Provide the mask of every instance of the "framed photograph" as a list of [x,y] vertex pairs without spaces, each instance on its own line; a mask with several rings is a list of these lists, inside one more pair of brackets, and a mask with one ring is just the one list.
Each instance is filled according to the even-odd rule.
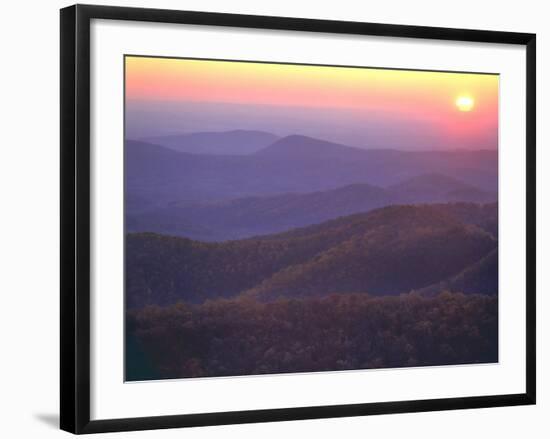
[[535,404],[535,34],[179,11],[78,5],[61,9],[61,428],[74,433],[85,433]]

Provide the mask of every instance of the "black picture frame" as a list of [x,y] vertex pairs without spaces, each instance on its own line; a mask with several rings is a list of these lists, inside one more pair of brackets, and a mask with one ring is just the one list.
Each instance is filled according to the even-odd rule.
[[[535,172],[536,142],[536,38],[535,34],[352,22],[294,18],[102,6],[76,5],[62,9],[60,14],[61,156],[61,263],[60,402],[60,428],[77,434],[152,429],[339,417],[536,404],[536,317],[535,312],[536,204]],[[188,414],[120,419],[90,420],[90,149],[90,23],[92,19],[120,20],[217,26],[379,36],[512,44],[526,46],[526,104],[527,220],[526,243],[527,290],[526,305],[526,392],[517,394],[307,407],[215,413]]]

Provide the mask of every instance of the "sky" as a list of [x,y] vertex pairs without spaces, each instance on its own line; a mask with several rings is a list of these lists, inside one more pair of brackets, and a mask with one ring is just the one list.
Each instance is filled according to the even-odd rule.
[[247,129],[261,130],[280,135],[301,134],[365,148],[389,148],[407,150],[496,149],[498,145],[498,75],[322,66],[126,56],[125,61],[126,132],[128,139],[190,132]]

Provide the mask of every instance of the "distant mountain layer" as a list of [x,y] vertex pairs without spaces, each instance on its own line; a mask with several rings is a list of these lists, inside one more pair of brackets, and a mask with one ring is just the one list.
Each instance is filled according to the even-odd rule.
[[[324,191],[358,183],[386,187],[420,175],[434,172],[463,181],[485,192],[497,192],[497,151],[454,151],[408,152],[393,150],[365,150],[295,135],[280,139],[253,154],[245,155],[211,155],[182,152],[145,142],[127,141],[125,151],[125,180],[128,212],[139,212],[178,203],[227,200],[246,197],[275,195],[283,193],[300,193]],[[463,188],[456,192],[457,199],[461,199],[470,189]]]
[[242,295],[268,301],[281,297],[319,297],[334,293],[368,293],[374,295],[394,295],[435,285],[444,282],[454,282],[467,292],[493,293],[484,291],[471,291],[466,274],[461,281],[453,280],[471,266],[477,275],[473,277],[480,290],[486,282],[477,278],[492,271],[475,269],[476,264],[497,248],[497,241],[492,231],[496,229],[497,205],[461,204],[443,205],[393,206],[375,210],[369,213],[352,215],[316,225],[279,234],[222,243],[208,243],[147,233],[127,235],[126,264],[127,304],[131,309],[150,304],[165,305],[182,301],[197,303],[213,298]]
[[182,152],[198,154],[233,155],[247,155],[258,151],[275,142],[279,137],[273,134],[261,131],[245,130],[234,130],[222,132],[203,132],[149,137],[142,139],[143,141],[159,145]]
[[425,174],[387,188],[378,187],[367,184],[354,184],[330,190],[303,194],[286,194],[262,197],[248,197],[225,201],[200,203],[181,203],[139,214],[127,214],[127,232],[153,232],[180,236],[207,241],[220,241],[281,232],[292,228],[301,227],[360,212],[367,212],[374,209],[394,204],[433,203],[462,201],[471,202],[485,202],[496,201],[496,194],[486,192],[468,185],[452,178],[437,174]]

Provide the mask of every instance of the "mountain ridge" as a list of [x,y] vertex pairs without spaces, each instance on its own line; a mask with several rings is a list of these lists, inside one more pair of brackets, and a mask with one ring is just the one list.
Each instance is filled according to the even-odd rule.
[[[258,195],[266,196],[290,192],[309,192],[322,191],[356,183],[364,183],[385,187],[415,176],[434,171],[464,181],[485,191],[495,192],[498,186],[497,171],[498,154],[482,151],[413,153],[393,150],[364,150],[297,135],[278,140],[286,147],[269,149],[255,154],[239,155],[194,154],[176,151],[149,143],[127,140],[125,146],[125,182],[127,195],[143,200],[142,206],[136,203],[133,210],[142,210],[175,202],[188,201],[220,200]],[[267,153],[276,150],[276,154]]]
[[[251,236],[275,233],[289,229],[323,222],[334,218],[372,210],[394,204],[436,203],[445,202],[484,202],[497,200],[492,195],[452,178],[437,174],[429,174],[423,181],[433,181],[421,188],[409,188],[409,180],[388,188],[384,188],[364,183],[356,183],[333,189],[317,192],[280,194],[266,197],[254,196],[221,201],[214,201],[199,203],[175,203],[168,206],[138,215],[127,215],[127,230],[131,232],[147,231],[179,236],[208,241],[222,241],[232,239],[241,239]],[[418,177],[410,180],[413,184],[419,180]]]

